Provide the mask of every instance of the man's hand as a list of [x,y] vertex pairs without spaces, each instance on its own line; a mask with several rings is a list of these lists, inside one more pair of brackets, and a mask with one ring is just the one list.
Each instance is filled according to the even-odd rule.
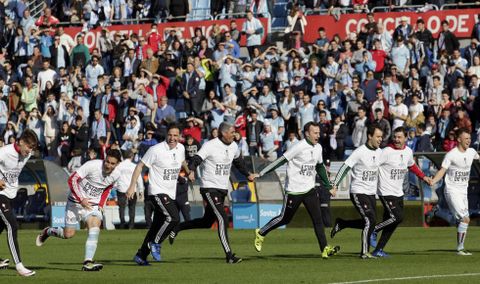
[[133,187],[129,187],[126,194],[127,198],[131,200],[135,195],[135,188]]
[[248,177],[247,177],[250,182],[252,182],[257,178],[259,178],[259,174],[257,173],[251,173],[251,175],[250,173]]
[[192,182],[196,181],[195,180],[195,176],[194,171],[190,171],[189,176],[188,174],[188,179]]
[[6,184],[4,180],[0,180],[0,191],[4,189],[5,189],[6,185]]
[[89,202],[89,199],[87,198],[83,198],[85,199],[82,199],[80,203],[82,206],[83,207],[86,209],[91,210],[92,208]]
[[333,188],[329,191],[332,197],[335,197],[336,196],[337,188],[335,185],[334,187],[331,187]]
[[433,179],[431,177],[425,176],[423,179],[423,181],[429,185],[429,186],[433,186],[434,184]]

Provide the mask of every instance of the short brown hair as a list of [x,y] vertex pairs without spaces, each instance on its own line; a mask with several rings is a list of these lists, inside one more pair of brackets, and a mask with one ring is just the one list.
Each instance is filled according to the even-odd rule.
[[36,134],[33,130],[29,129],[25,129],[23,133],[20,138],[20,140],[24,142],[33,148],[36,149],[38,148],[38,142],[39,144],[38,138]]

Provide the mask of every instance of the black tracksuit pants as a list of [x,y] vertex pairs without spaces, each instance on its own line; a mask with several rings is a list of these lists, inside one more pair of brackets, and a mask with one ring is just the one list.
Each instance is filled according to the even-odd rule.
[[307,210],[311,218],[315,232],[321,250],[322,252],[327,245],[327,241],[325,235],[318,190],[313,189],[305,193],[296,195],[287,193],[284,198],[284,202],[282,210],[279,216],[276,217],[269,221],[265,226],[261,228],[259,234],[265,236],[271,231],[281,226],[288,224],[292,219],[300,205],[303,203]]
[[204,228],[210,228],[216,220],[218,222],[218,235],[224,251],[227,256],[232,253],[229,242],[227,230],[228,226],[228,218],[224,208],[224,203],[227,193],[225,190],[210,188],[201,188],[200,190],[205,206],[205,211],[203,217],[184,222],[179,224],[176,229],[177,233],[184,230]]
[[137,254],[143,259],[147,259],[146,258],[150,252],[149,243],[153,242],[158,244],[164,241],[175,226],[177,226],[179,222],[179,213],[175,201],[171,199],[168,195],[164,194],[160,194],[156,195],[150,196],[154,206],[154,215],[152,224],[145,237],[142,245]]
[[11,206],[12,200],[3,195],[0,195],[0,233],[6,230],[7,232],[7,243],[12,257],[16,265],[21,262],[19,247],[17,236],[18,226],[17,222],[16,217]]
[[350,198],[357,211],[358,211],[362,219],[350,220],[346,220],[340,219],[340,224],[339,224],[341,228],[354,228],[362,230],[361,243],[361,255],[365,254],[369,252],[370,240],[370,235],[372,234],[375,227],[376,217],[376,202],[375,195],[357,194],[350,194]]
[[383,231],[380,240],[378,241],[376,249],[378,250],[384,248],[396,229],[399,224],[403,221],[404,213],[404,202],[403,197],[389,196],[379,196],[384,208],[383,221],[375,226],[375,232]]

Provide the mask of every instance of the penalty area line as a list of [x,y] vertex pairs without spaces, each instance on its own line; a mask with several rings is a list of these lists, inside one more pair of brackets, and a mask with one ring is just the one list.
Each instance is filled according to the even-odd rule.
[[370,279],[354,281],[342,282],[333,282],[329,284],[347,284],[368,283],[378,282],[397,281],[411,280],[422,279],[444,278],[459,277],[463,277],[480,276],[480,273],[465,273],[461,274],[457,274],[435,275],[414,276],[406,277],[387,278],[379,279]]

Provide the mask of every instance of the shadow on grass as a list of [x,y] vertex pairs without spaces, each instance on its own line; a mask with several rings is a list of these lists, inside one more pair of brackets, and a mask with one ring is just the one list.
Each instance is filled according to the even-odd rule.
[[[36,266],[29,266],[28,268],[35,271],[48,270],[66,271],[70,271],[68,272],[75,271],[80,271],[81,273],[81,267],[80,265],[78,269],[68,268],[52,267]],[[56,265],[63,265],[66,263],[56,263]],[[48,263],[53,265],[55,263]],[[77,262],[76,264],[78,264]]]

